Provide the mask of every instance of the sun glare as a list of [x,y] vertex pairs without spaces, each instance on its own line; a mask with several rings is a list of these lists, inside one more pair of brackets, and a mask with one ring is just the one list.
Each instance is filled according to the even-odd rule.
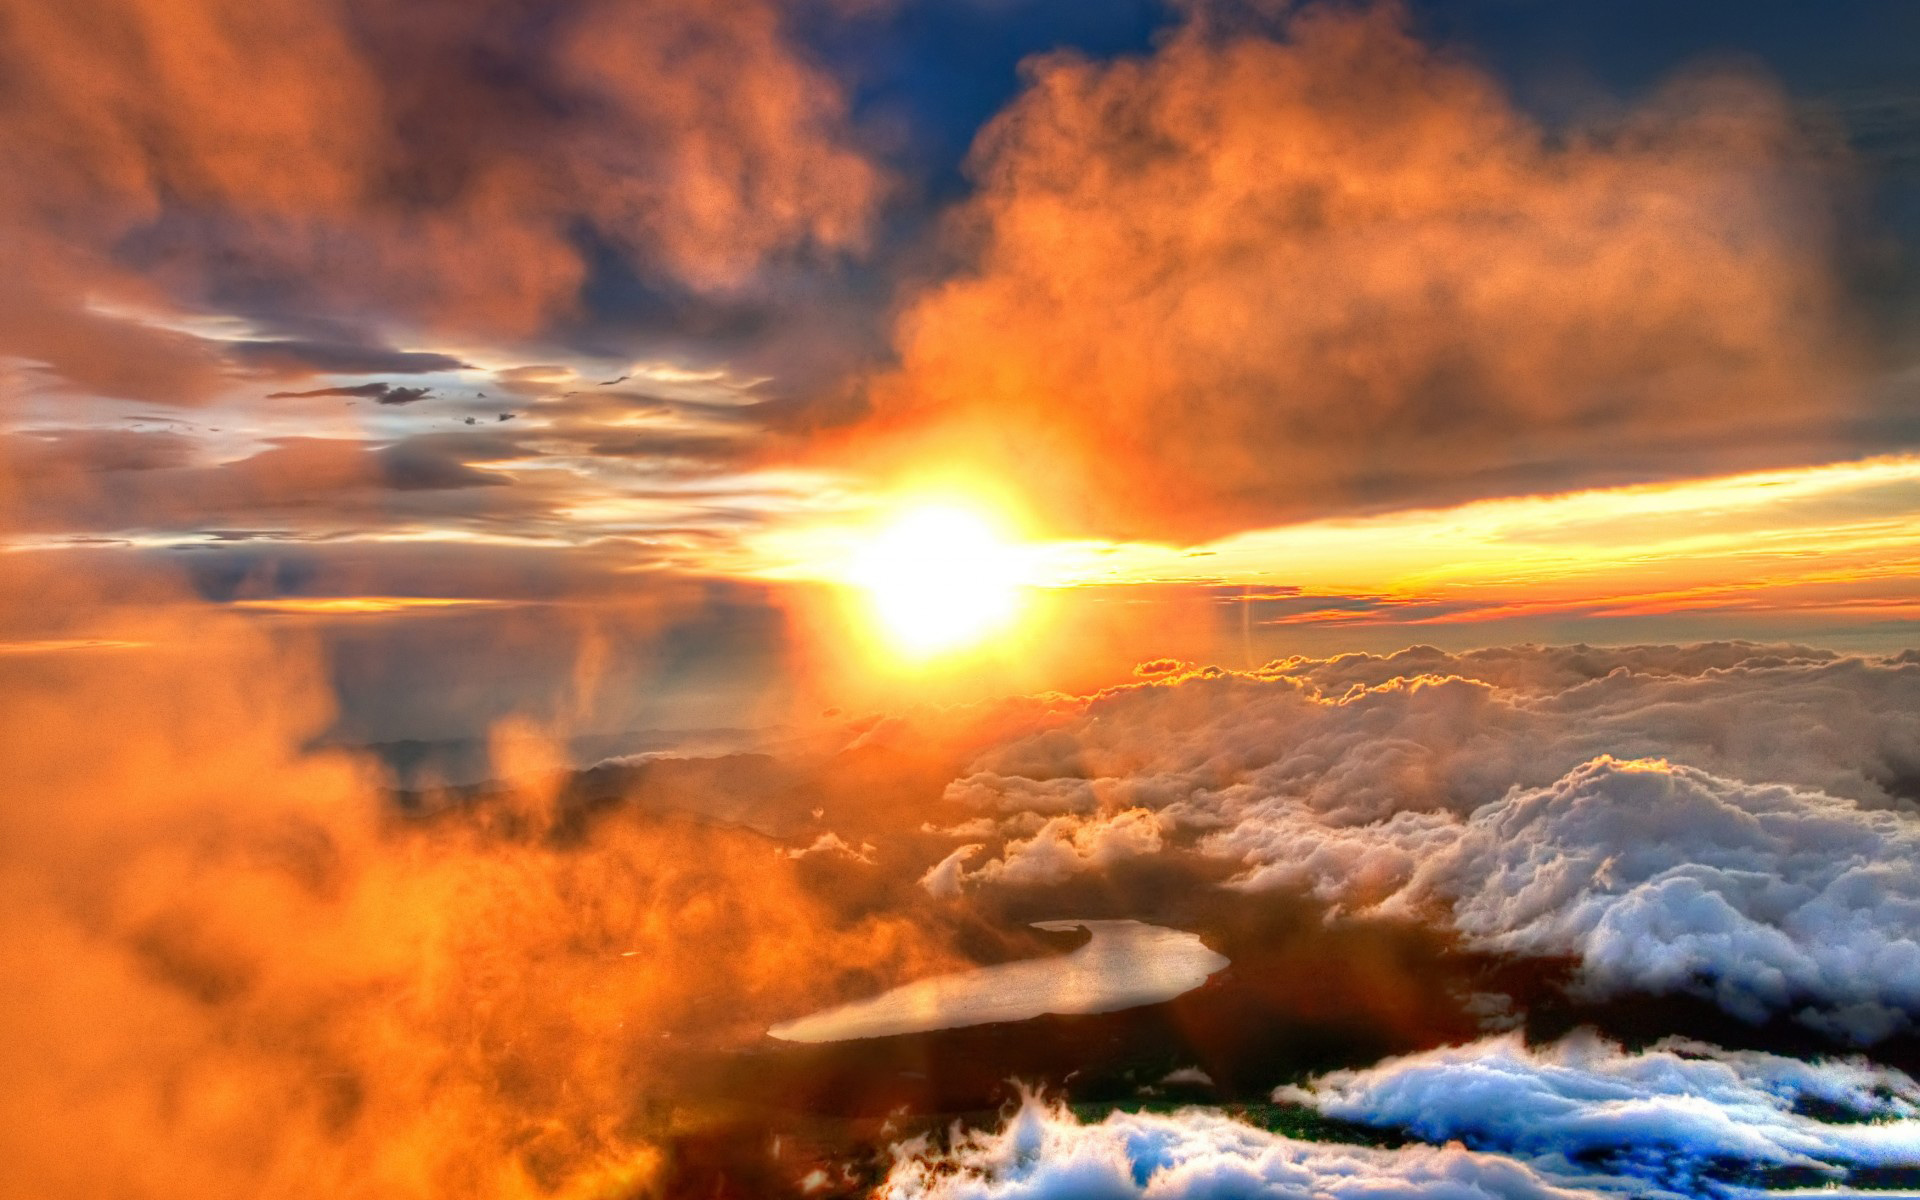
[[846,577],[864,592],[878,631],[895,651],[908,659],[921,660],[969,648],[1008,628],[1019,614],[1026,585],[1020,554],[986,515],[956,504],[927,503],[908,508],[882,525],[856,550]]

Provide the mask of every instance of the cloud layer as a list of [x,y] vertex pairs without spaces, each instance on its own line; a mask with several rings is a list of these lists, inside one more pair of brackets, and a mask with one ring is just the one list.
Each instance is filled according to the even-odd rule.
[[1114,1112],[1092,1125],[1030,1096],[1000,1130],[959,1133],[941,1150],[921,1139],[895,1147],[896,1163],[881,1193],[893,1200],[1049,1200],[1088,1196],[1153,1198],[1358,1196],[1555,1197],[1610,1195],[1718,1196],[1742,1187],[1843,1181],[1849,1169],[1910,1169],[1920,1164],[1920,1086],[1904,1074],[1856,1060],[1810,1062],[1674,1040],[1635,1053],[1581,1032],[1552,1045],[1529,1049],[1515,1035],[1403,1057],[1281,1089],[1275,1099],[1307,1106],[1323,1115],[1404,1132],[1434,1144],[1377,1149],[1339,1143],[1341,1129],[1321,1131],[1330,1141],[1302,1141],[1272,1133],[1220,1112],[1190,1108],[1167,1114]]
[[1312,1198],[1402,1200],[1441,1195],[1461,1200],[1573,1200],[1593,1193],[1558,1186],[1519,1162],[1453,1147],[1387,1151],[1351,1146],[1307,1143],[1268,1133],[1222,1114],[1194,1109],[1167,1116],[1116,1112],[1097,1124],[1081,1124],[1071,1113],[1029,1098],[1001,1131],[965,1133],[945,1152],[931,1152],[923,1142],[895,1147],[899,1159],[879,1193],[888,1200],[1065,1200],[1078,1197],[1179,1199],[1188,1197],[1237,1196],[1295,1200]]
[[1055,518],[1113,532],[1191,537],[1344,509],[1434,503],[1808,456],[1845,399],[1847,355],[1830,262],[1830,154],[1764,81],[1727,74],[1680,78],[1636,109],[1550,132],[1519,111],[1487,73],[1412,36],[1400,4],[1300,6],[1281,23],[1234,21],[1230,5],[1203,4],[1150,55],[1096,63],[1066,52],[1028,64],[1028,88],[976,141],[971,166],[979,187],[957,224],[966,268],[907,307],[897,331],[903,367],[875,388],[881,427],[911,448],[973,453],[989,469],[1016,470],[1040,456],[1053,471],[1031,481]]
[[90,611],[95,637],[26,647],[0,671],[0,768],[11,788],[0,813],[0,973],[7,981],[0,1066],[0,1192],[47,1197],[280,1195],[504,1197],[672,1194],[688,1185],[668,1144],[702,1122],[688,1092],[716,1084],[710,1050],[756,1042],[771,1019],[960,965],[930,912],[919,922],[867,892],[854,902],[768,836],[720,821],[698,771],[601,776],[587,799],[565,791],[554,746],[524,720],[495,727],[493,765],[515,785],[397,804],[366,759],[307,749],[331,715],[325,666],[301,638],[152,589],[113,607],[73,575],[0,578],[0,618],[39,605]]
[[218,344],[150,317],[233,311],[301,338],[331,339],[372,322],[466,338],[529,333],[571,308],[595,267],[620,259],[637,276],[700,292],[741,288],[770,257],[859,247],[884,184],[879,172],[853,145],[839,84],[809,61],[788,29],[788,3],[433,2],[399,11],[381,3],[91,0],[70,6],[6,3],[0,57],[10,84],[0,103],[0,230],[6,231],[0,351],[39,363],[68,384],[101,394],[176,401],[206,396],[229,369]]
[[1301,1087],[1281,1088],[1276,1098],[1305,1103],[1330,1116],[1405,1130],[1432,1142],[1462,1141],[1476,1149],[1512,1154],[1554,1177],[1575,1178],[1599,1172],[1631,1178],[1662,1189],[1697,1195],[1753,1169],[1801,1168],[1837,1183],[1846,1167],[1920,1166],[1920,1085],[1902,1073],[1856,1060],[1813,1062],[1673,1040],[1633,1053],[1583,1032],[1544,1047],[1529,1048],[1515,1034],[1390,1060],[1365,1069],[1332,1073]]
[[1909,1026],[1919,1013],[1920,824],[1911,807],[1920,756],[1920,666],[1905,655],[1884,660],[1732,644],[1611,650],[1512,648],[1456,656],[1421,648],[1391,656],[1287,661],[1248,675],[1206,671],[1111,691],[1058,712],[1054,727],[988,751],[946,794],[958,805],[993,816],[994,842],[977,825],[959,831],[984,850],[946,863],[927,883],[942,888],[1043,883],[1173,849],[1190,850],[1237,864],[1236,888],[1306,891],[1347,910],[1433,920],[1496,952],[1577,957],[1590,994],[1691,991],[1750,1021],[1788,1012],[1834,1035],[1870,1042]]

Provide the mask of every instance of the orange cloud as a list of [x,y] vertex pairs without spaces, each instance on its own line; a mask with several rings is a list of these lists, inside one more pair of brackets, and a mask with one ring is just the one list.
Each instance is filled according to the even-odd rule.
[[[686,1194],[672,1146],[713,1122],[713,1072],[721,1050],[754,1044],[768,1024],[866,989],[959,965],[936,912],[877,901],[866,865],[856,893],[818,878],[828,866],[783,855],[785,842],[750,829],[672,813],[714,811],[701,780],[726,797],[769,782],[756,760],[695,762],[690,783],[667,772],[605,775],[592,795],[567,795],[537,732],[518,722],[501,728],[501,762],[517,783],[484,795],[429,796],[410,809],[382,790],[370,765],[345,754],[303,751],[331,716],[325,669],[309,640],[156,591],[141,605],[110,605],[73,572],[44,573],[25,560],[0,577],[0,629],[49,602],[94,631],[65,652],[11,655],[0,680],[0,767],[10,798],[0,809],[0,963],[8,1037],[0,1052],[0,1191],[18,1195],[500,1197]],[[856,789],[878,806],[914,810],[861,779]],[[807,798],[778,791],[782,821]]]
[[1552,132],[1521,113],[1481,69],[1416,41],[1398,4],[1358,9],[1319,4],[1296,12],[1279,38],[1244,31],[1207,6],[1149,56],[1102,63],[1063,53],[1030,64],[1027,91],[980,135],[970,164],[980,186],[957,223],[969,268],[911,300],[897,326],[901,367],[872,385],[875,418],[856,450],[898,466],[966,457],[1028,485],[1057,520],[1104,533],[1195,538],[1314,515],[1685,474],[1818,456],[1829,419],[1846,400],[1849,353],[1830,269],[1830,197],[1838,160],[1765,82],[1730,74],[1681,78],[1630,113]]
[[298,0],[83,0],[56,6],[0,1],[0,67],[9,83],[0,103],[0,351],[36,361],[81,388],[144,398],[190,400],[218,387],[223,366],[199,338],[122,319],[111,310],[185,311],[238,298],[244,311],[360,321],[377,314],[417,329],[520,333],[571,307],[587,271],[581,232],[632,256],[645,270],[702,290],[737,288],[769,254],[858,248],[882,186],[881,174],[852,144],[838,84],[806,60],[786,31],[784,0],[707,3],[586,1],[532,7],[511,1],[311,4]]

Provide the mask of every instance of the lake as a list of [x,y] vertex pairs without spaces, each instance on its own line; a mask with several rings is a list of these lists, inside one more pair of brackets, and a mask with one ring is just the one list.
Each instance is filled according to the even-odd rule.
[[888,1036],[1000,1022],[1022,1021],[1043,1015],[1104,1013],[1167,1001],[1197,987],[1230,963],[1191,933],[1130,920],[1059,920],[1033,923],[1035,928],[1050,931],[1088,930],[1089,942],[1066,955],[997,965],[915,981],[869,999],[848,1003],[773,1026],[769,1036],[790,1042],[819,1043]]

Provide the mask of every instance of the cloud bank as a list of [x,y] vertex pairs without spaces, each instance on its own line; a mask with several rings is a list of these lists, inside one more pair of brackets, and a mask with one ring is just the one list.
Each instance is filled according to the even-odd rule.
[[1639,1180],[1665,1190],[1697,1195],[1752,1169],[1800,1168],[1837,1183],[1846,1167],[1920,1166],[1920,1085],[1901,1072],[1855,1060],[1808,1062],[1760,1052],[1738,1052],[1674,1038],[1635,1053],[1583,1032],[1547,1046],[1529,1049],[1516,1034],[1389,1060],[1365,1069],[1338,1072],[1277,1092],[1275,1098],[1308,1104],[1326,1115],[1400,1129],[1432,1142],[1461,1141],[1476,1149],[1516,1155],[1546,1174],[1569,1179],[1600,1172]]
[[1781,785],[1747,785],[1658,761],[1625,763],[1599,758],[1544,789],[1517,792],[1472,814],[1463,827],[1423,830],[1404,842],[1387,826],[1392,852],[1416,859],[1411,879],[1383,908],[1450,908],[1449,921],[1476,945],[1511,953],[1578,956],[1584,988],[1597,993],[1690,991],[1712,997],[1725,1011],[1756,1022],[1788,1010],[1810,1025],[1865,1043],[1911,1027],[1920,1008],[1920,820],[1907,813],[1864,811],[1850,802]]
[[1114,690],[1058,709],[1051,728],[988,750],[946,796],[997,821],[998,842],[964,831],[982,850],[945,862],[927,882],[945,889],[1045,883],[1157,853],[1196,852],[1237,866],[1231,887],[1309,892],[1344,910],[1434,921],[1490,951],[1579,958],[1579,986],[1588,994],[1689,992],[1749,1021],[1786,1013],[1833,1035],[1868,1043],[1909,1027],[1920,1012],[1920,826],[1913,804],[1920,754],[1920,665],[1908,654],[1880,659],[1727,643],[1694,647],[1501,649],[1456,656],[1421,647],[1397,655],[1288,660],[1244,675],[1210,670]]
[[1433,1144],[1381,1149],[1342,1144],[1338,1127],[1321,1131],[1331,1141],[1303,1141],[1269,1132],[1221,1112],[1190,1108],[1167,1114],[1114,1112],[1095,1125],[1029,1096],[1000,1130],[965,1132],[937,1151],[924,1138],[895,1147],[896,1162],[881,1193],[893,1200],[1037,1200],[1089,1196],[1176,1198],[1443,1195],[1462,1197],[1637,1195],[1722,1196],[1745,1188],[1845,1182],[1850,1171],[1920,1167],[1920,1086],[1903,1073],[1856,1060],[1805,1061],[1672,1039],[1633,1053],[1584,1032],[1547,1046],[1529,1049],[1515,1034],[1389,1060],[1365,1069],[1335,1072],[1276,1093],[1275,1100],[1307,1106],[1322,1115],[1406,1133]]
[[1635,109],[1549,131],[1521,112],[1486,71],[1417,39],[1402,5],[1302,5],[1277,22],[1234,20],[1242,6],[1203,3],[1149,55],[1097,62],[1066,52],[1027,63],[1027,90],[980,134],[971,156],[977,190],[955,222],[963,270],[913,299],[896,329],[902,367],[873,388],[878,430],[916,452],[971,453],[987,468],[1015,471],[1043,456],[1050,473],[1030,480],[1056,520],[1116,533],[1193,538],[1339,510],[1426,504],[1805,458],[1846,403],[1848,352],[1831,251],[1835,156],[1766,81],[1726,72],[1682,77]]
[[1516,1161],[1456,1148],[1417,1147],[1396,1151],[1303,1142],[1263,1131],[1224,1115],[1193,1109],[1170,1115],[1114,1113],[1098,1124],[1082,1124],[1069,1112],[1030,1097],[1001,1131],[963,1133],[947,1151],[931,1152],[923,1141],[896,1147],[898,1160],[878,1194],[889,1200],[1062,1200],[1073,1197],[1154,1198],[1237,1196],[1295,1200],[1403,1200],[1440,1195],[1463,1200],[1574,1200],[1593,1192],[1563,1187]]
[[791,4],[493,0],[393,6],[356,0],[98,0],[54,7],[13,0],[0,6],[0,63],[10,84],[0,102],[1,352],[35,362],[68,385],[104,395],[180,402],[206,397],[231,370],[221,346],[162,318],[233,311],[288,334],[267,344],[299,346],[371,323],[471,337],[529,334],[572,309],[595,267],[619,260],[641,278],[702,293],[739,290],[769,258],[858,249],[885,182],[855,145],[839,83],[811,62],[788,27]]

